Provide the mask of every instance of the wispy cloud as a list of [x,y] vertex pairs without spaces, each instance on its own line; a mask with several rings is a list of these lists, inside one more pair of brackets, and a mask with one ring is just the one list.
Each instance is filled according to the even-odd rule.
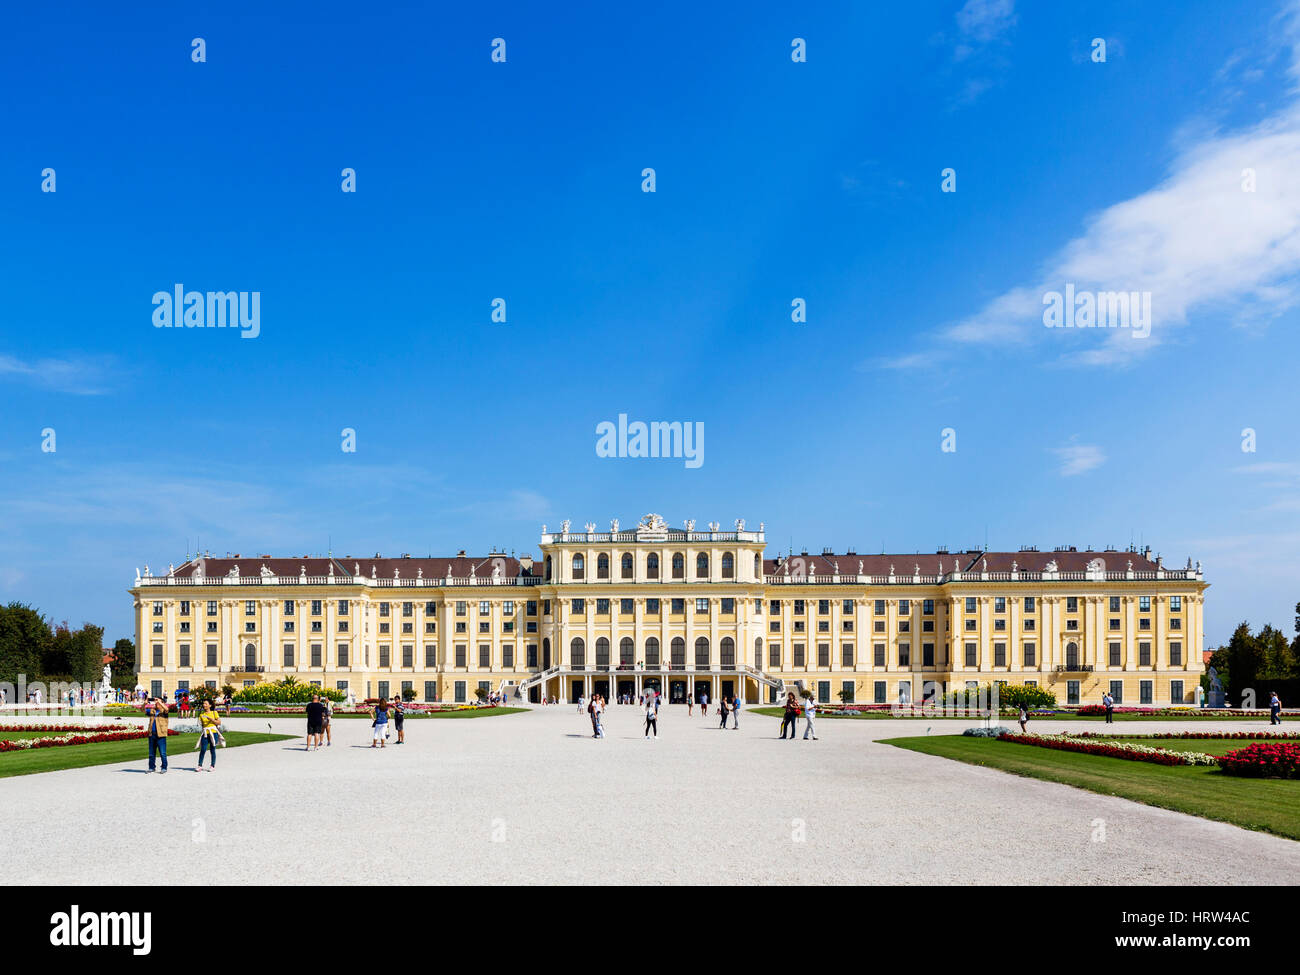
[[25,360],[10,355],[0,354],[0,379],[8,378],[51,390],[79,395],[98,395],[109,391],[113,363],[107,358],[71,358],[67,359],[49,358]]
[[1105,462],[1106,456],[1099,446],[1094,445],[1070,443],[1064,446],[1050,449],[1062,461],[1058,473],[1064,477],[1080,475],[1098,467]]
[[956,87],[956,93],[952,100],[953,107],[961,107],[972,103],[996,84],[993,76],[1002,71],[1005,63],[1000,50],[1009,40],[1009,35],[1017,20],[1013,0],[968,0],[955,14],[956,31],[954,35],[943,39],[951,45],[953,63],[972,73]]
[[1017,19],[1014,8],[1014,0],[968,0],[956,15],[956,20],[964,45],[979,44],[987,44],[1001,38],[1015,26]]

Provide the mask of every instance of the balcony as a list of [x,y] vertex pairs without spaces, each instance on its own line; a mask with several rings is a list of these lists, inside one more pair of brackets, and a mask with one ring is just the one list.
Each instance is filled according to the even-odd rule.
[[1090,673],[1094,672],[1094,666],[1090,664],[1066,664],[1064,665],[1058,665],[1054,668],[1054,672],[1059,673]]
[[245,665],[243,666],[235,666],[230,669],[229,673],[234,674],[243,674],[252,673],[257,674],[264,673],[266,669],[263,665]]

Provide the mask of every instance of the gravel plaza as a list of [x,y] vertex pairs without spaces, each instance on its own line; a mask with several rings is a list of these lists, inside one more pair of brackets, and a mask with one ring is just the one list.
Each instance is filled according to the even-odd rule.
[[[406,745],[371,750],[369,721],[339,718],[333,722],[334,746],[307,754],[302,738],[221,751],[216,775],[193,773],[197,752],[173,752],[170,775],[145,775],[145,743],[138,762],[0,779],[3,879],[8,884],[136,883],[138,864],[188,863],[219,884],[369,884],[379,875],[395,883],[626,884],[885,884],[970,885],[1286,884],[1300,872],[1300,845],[1272,835],[879,744],[884,737],[960,733],[963,721],[819,719],[819,741],[778,741],[779,719],[744,712],[739,730],[718,731],[718,717],[666,706],[657,743],[643,739],[639,708],[613,705],[606,715],[607,739],[592,740],[589,719],[568,704],[510,715],[466,720],[408,720]],[[130,820],[130,843],[103,844],[106,822]],[[235,717],[225,725],[232,730],[267,731],[267,719]],[[302,735],[305,724],[297,718],[270,720],[272,731]],[[1216,729],[1243,731],[1267,727],[1264,721],[1215,724]],[[1186,723],[1145,722],[1141,731],[1180,730]],[[1039,721],[1034,732],[1066,730],[1063,722]]]

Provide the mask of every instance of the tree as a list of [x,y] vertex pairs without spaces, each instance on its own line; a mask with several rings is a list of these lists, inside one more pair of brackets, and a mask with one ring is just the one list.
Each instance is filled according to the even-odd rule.
[[115,642],[112,652],[113,658],[111,665],[113,681],[116,685],[130,687],[134,685],[136,669],[136,653],[133,641],[128,638],[120,638]]
[[402,688],[401,695],[403,700],[408,703],[413,702],[417,695],[413,687]]
[[475,688],[475,692],[476,696],[480,702],[486,701],[489,691],[484,687],[480,686]]
[[42,659],[52,640],[49,623],[32,607],[14,601],[0,608],[0,681],[17,684],[20,673],[30,680],[39,676]]

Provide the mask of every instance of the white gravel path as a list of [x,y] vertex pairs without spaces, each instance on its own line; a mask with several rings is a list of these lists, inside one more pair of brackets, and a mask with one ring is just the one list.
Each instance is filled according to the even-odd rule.
[[[613,707],[605,741],[591,740],[589,721],[568,705],[493,718],[407,721],[408,744],[371,751],[367,720],[335,719],[333,747],[306,754],[301,740],[221,750],[216,774],[194,773],[195,751],[176,752],[170,775],[145,775],[144,742],[139,763],[0,779],[0,880],[9,884],[130,883],[138,877],[125,863],[189,864],[221,883],[371,884],[380,876],[399,883],[597,883],[1201,884],[1282,884],[1300,877],[1300,843],[1164,810],[878,744],[876,739],[914,734],[959,732],[965,722],[820,719],[820,741],[775,741],[779,720],[743,713],[740,731],[718,731],[716,715],[687,717],[682,707],[666,708],[658,743],[643,741],[638,708]],[[1187,723],[1134,722],[1112,728],[1135,733],[1186,728]],[[266,719],[233,719],[227,727],[266,731]],[[301,734],[302,720],[276,718],[273,730]],[[1261,723],[1223,722],[1226,730],[1268,728]],[[1039,721],[1033,731],[1063,730],[1065,724]],[[1098,819],[1105,822],[1105,842],[1093,841]]]

